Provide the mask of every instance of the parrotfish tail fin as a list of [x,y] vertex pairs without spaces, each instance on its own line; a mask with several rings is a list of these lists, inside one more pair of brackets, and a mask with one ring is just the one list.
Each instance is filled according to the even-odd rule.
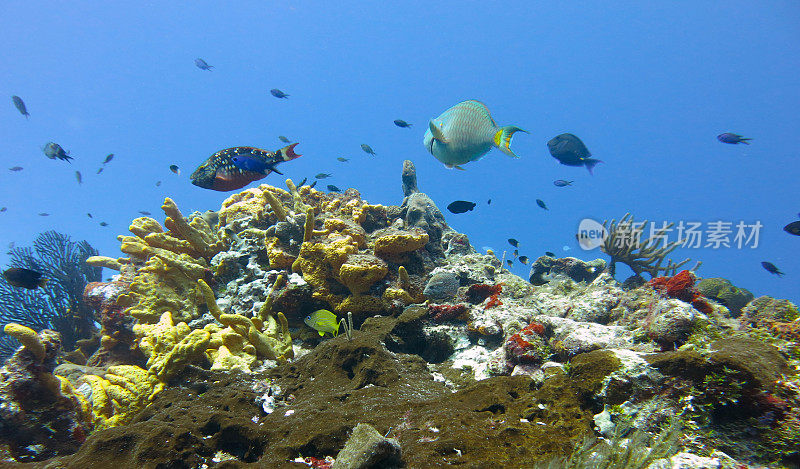
[[514,133],[521,131],[527,133],[527,131],[515,126],[504,126],[499,129],[494,136],[494,145],[503,152],[508,155],[515,158],[519,158],[510,148],[511,141]]
[[429,120],[429,128],[434,139],[439,141],[442,143],[448,143],[448,142],[444,135],[441,127],[435,124],[433,120]]
[[302,155],[295,152],[294,149],[299,143],[298,141],[297,143],[293,143],[281,149],[281,157],[283,161],[290,161],[299,157]]
[[604,161],[596,159],[588,158],[583,160],[586,167],[590,174],[591,175],[593,175],[593,168],[599,163],[604,163],[602,162]]

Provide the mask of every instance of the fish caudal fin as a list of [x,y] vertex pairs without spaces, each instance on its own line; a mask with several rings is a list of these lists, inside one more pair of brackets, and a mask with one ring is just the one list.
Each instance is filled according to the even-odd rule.
[[303,155],[294,152],[294,148],[300,143],[293,143],[281,149],[281,157],[283,161],[289,161],[297,158]]
[[584,163],[586,167],[590,174],[591,175],[593,175],[593,169],[598,163],[602,163],[604,161],[596,159],[588,158],[583,160]]
[[508,155],[515,158],[519,158],[510,148],[511,141],[514,133],[520,131],[527,133],[527,131],[515,126],[503,126],[494,134],[494,145],[503,152]]
[[434,139],[442,143],[448,143],[448,141],[444,135],[441,127],[435,124],[433,120],[429,120],[429,128]]
[[751,144],[748,142],[753,139],[751,138],[745,138],[741,137],[743,138],[739,138],[740,143],[742,143],[747,145]]

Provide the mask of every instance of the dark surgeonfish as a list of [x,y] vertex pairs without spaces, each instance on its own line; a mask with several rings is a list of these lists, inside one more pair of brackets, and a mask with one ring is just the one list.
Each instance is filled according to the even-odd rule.
[[583,142],[576,136],[570,133],[564,133],[558,135],[547,142],[547,144],[550,154],[562,164],[569,166],[585,166],[590,173],[593,174],[593,169],[597,164],[602,162],[601,160],[590,158],[591,154]]
[[796,221],[786,225],[783,229],[784,231],[788,233],[796,236],[800,236],[800,221]]
[[403,128],[408,128],[412,126],[412,124],[410,124],[405,121],[400,119],[397,119],[393,121],[396,126]]
[[2,273],[4,277],[10,285],[31,290],[45,286],[49,279],[43,278],[41,273],[33,270],[15,267],[7,269]]
[[285,93],[279,89],[271,89],[270,92],[274,97],[281,99],[288,99],[289,95]]
[[733,133],[726,133],[718,134],[717,138],[720,142],[728,144],[737,144],[741,143],[749,145],[749,141],[753,138],[746,138],[740,135]]
[[769,262],[765,261],[764,261],[762,262],[761,263],[762,267],[770,273],[775,274],[779,276],[781,276],[786,275],[778,269],[775,265]]
[[194,60],[195,65],[202,70],[206,70],[210,71],[213,66],[207,64],[202,58],[198,58]]
[[476,205],[476,203],[469,201],[458,200],[451,203],[446,207],[451,213],[458,214],[464,213],[468,211],[472,211]]
[[277,164],[295,159],[302,156],[294,152],[294,147],[299,143],[294,143],[273,152],[253,147],[234,147],[221,150],[212,155],[195,170],[190,177],[192,184],[202,188],[225,192],[241,188],[254,181],[262,179],[272,172],[283,174],[275,168]]
[[65,151],[60,145],[54,142],[48,142],[43,150],[44,154],[50,159],[58,159],[63,160],[69,162],[70,159],[74,159],[73,157],[69,156],[69,152]]
[[14,95],[12,98],[13,103],[20,113],[26,117],[26,119],[29,118],[29,114],[27,110],[26,106],[23,100],[18,96]]
[[513,125],[498,127],[486,105],[476,100],[468,100],[457,104],[430,121],[428,128],[425,133],[423,142],[427,150],[438,160],[450,168],[463,169],[461,165],[480,159],[494,147],[511,157],[518,158],[510,148],[513,134],[520,131],[528,133],[522,129]]

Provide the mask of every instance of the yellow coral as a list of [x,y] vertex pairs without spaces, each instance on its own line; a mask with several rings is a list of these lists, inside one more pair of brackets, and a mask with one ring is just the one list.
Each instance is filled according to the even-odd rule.
[[121,271],[123,264],[123,259],[117,259],[105,256],[89,256],[85,262],[89,265],[95,267],[100,267],[107,268],[112,270]]
[[397,232],[379,237],[375,242],[374,250],[376,255],[384,257],[389,256],[394,256],[419,249],[423,247],[427,244],[429,237],[427,233],[421,230],[407,231]]
[[205,351],[209,344],[211,336],[209,332],[204,330],[191,330],[185,322],[174,323],[170,312],[164,312],[157,324],[138,324],[134,326],[134,333],[140,338],[139,348],[148,358],[147,366],[150,373],[160,380],[165,381],[178,372],[193,359],[199,356]]
[[10,323],[4,326],[4,333],[18,340],[23,345],[25,349],[32,353],[36,357],[37,361],[42,362],[46,354],[46,350],[36,331],[28,327],[14,323]]
[[152,399],[164,386],[145,370],[137,366],[131,365],[114,365],[110,367],[103,377],[87,373],[79,379],[91,387],[91,412],[96,429],[108,428],[128,423],[137,413],[144,409]]
[[388,267],[386,263],[377,257],[367,254],[356,254],[348,256],[347,261],[340,266],[338,274],[339,280],[350,290],[352,294],[359,294],[368,291],[374,283],[384,278],[388,272]]
[[188,241],[195,250],[197,255],[205,258],[210,259],[224,248],[224,244],[217,237],[209,225],[202,218],[198,217],[189,222],[185,219],[172,199],[166,198],[161,207],[167,216],[164,223],[167,228],[181,239]]

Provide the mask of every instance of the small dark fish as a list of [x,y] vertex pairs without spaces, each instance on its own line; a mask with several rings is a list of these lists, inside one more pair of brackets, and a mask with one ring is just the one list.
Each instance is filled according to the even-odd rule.
[[522,263],[522,264],[527,265],[529,260],[527,256],[519,256],[518,260]]
[[513,261],[509,259],[507,260],[506,261],[507,265],[510,267],[514,266],[513,265]]
[[20,113],[26,117],[26,119],[29,118],[29,114],[26,108],[25,104],[21,98],[15,95],[12,98],[13,103]]
[[328,178],[332,176],[332,174],[328,173],[320,173],[314,176],[317,179],[323,179]]
[[786,225],[783,229],[788,233],[796,236],[800,236],[800,221],[796,221]]
[[464,213],[468,211],[472,211],[476,205],[474,202],[458,200],[448,204],[447,209],[452,213],[457,214]]
[[278,137],[282,142],[287,143],[292,143],[288,138],[282,135],[281,135]]
[[396,126],[403,128],[408,128],[412,126],[412,124],[410,124],[405,121],[400,119],[397,119],[393,121]]
[[155,185],[157,187],[161,186],[162,182],[162,180],[161,182],[160,180],[156,182]]
[[100,222],[99,225],[104,227],[109,225],[107,224],[109,223],[102,221],[104,222]]
[[294,149],[298,142],[274,151],[269,151],[252,147],[234,147],[221,150],[211,156],[194,171],[190,177],[193,184],[199,187],[219,191],[229,191],[241,188],[272,173],[282,174],[277,168],[278,164],[298,158],[300,154],[295,153]]
[[69,152],[67,152],[58,144],[54,142],[48,142],[43,150],[44,154],[50,159],[58,159],[63,160],[69,162],[69,160],[74,158],[69,156]]
[[518,257],[519,253],[517,249],[515,249],[512,254],[515,258]]
[[597,164],[603,161],[590,158],[591,154],[583,142],[575,135],[568,133],[564,133],[558,135],[546,143],[547,144],[550,154],[562,164],[569,166],[585,166],[592,175],[593,169]]
[[80,172],[81,171],[75,171],[75,173],[76,179],[79,185],[82,184],[82,176]]
[[316,185],[318,181],[316,180],[312,182],[309,186],[309,188],[314,188]]
[[517,240],[513,238],[510,238],[507,240],[509,244],[516,248],[518,247],[518,240]]
[[25,168],[18,166],[13,167],[9,168],[10,171],[17,172],[22,170]]
[[42,277],[41,273],[33,270],[17,267],[7,269],[3,272],[3,276],[9,284],[15,287],[19,287],[33,290],[40,287],[44,287],[47,283],[48,279]]
[[301,187],[306,184],[307,180],[307,176],[305,179],[304,177],[302,181],[301,179],[301,181],[297,186],[297,187]]
[[536,199],[536,204],[540,207],[545,210],[549,210],[546,205],[545,202],[540,199]]
[[575,181],[569,181],[561,179],[554,181],[554,185],[558,187],[563,187],[573,185],[571,184]]
[[728,144],[737,144],[741,143],[749,145],[749,141],[753,138],[746,138],[741,135],[736,134],[732,133],[723,133],[719,135],[718,134],[717,138],[720,142]]
[[173,164],[169,166],[170,171],[178,175],[180,175],[180,170],[178,166]]
[[44,216],[43,217],[51,215],[49,213],[45,212],[41,212],[37,214],[40,216]]
[[546,257],[547,256],[555,258],[555,254],[553,252],[547,251],[545,253]]
[[487,205],[491,205],[492,199],[490,198],[489,200],[488,198]]
[[349,161],[349,159],[342,157],[337,157],[337,160],[341,162],[345,162]]
[[96,174],[99,174],[103,172],[104,168],[102,167],[101,167],[97,170]]
[[7,207],[3,206],[5,207],[1,207],[0,209],[0,213],[5,212],[7,211]]
[[271,89],[270,92],[273,96],[277,98],[288,99],[289,95],[285,93],[279,89]]
[[341,191],[341,189],[334,185],[327,185],[327,189],[332,192],[340,193]]
[[205,61],[201,58],[198,58],[194,60],[195,65],[202,70],[209,70],[209,71],[214,67],[210,65]]
[[142,211],[137,212],[143,215],[147,216],[151,215],[151,212],[142,210]]
[[373,156],[377,155],[376,154],[372,148],[369,145],[365,144],[361,144],[361,149],[365,152]]
[[112,153],[108,155],[107,155],[104,160],[102,164],[104,164],[104,165],[108,163],[113,160],[114,154]]
[[764,261],[762,262],[761,263],[762,267],[772,274],[777,274],[775,275],[781,276],[786,275],[778,269],[775,265],[769,262],[765,261]]
[[89,218],[93,218],[92,214],[91,213],[87,213],[87,215]]

